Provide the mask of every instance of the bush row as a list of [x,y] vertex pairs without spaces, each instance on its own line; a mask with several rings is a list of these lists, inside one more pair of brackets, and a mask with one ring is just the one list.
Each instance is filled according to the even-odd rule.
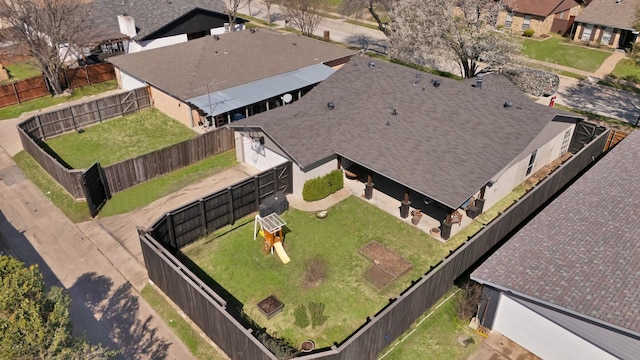
[[305,201],[316,201],[324,198],[334,193],[343,188],[344,185],[343,172],[337,169],[321,177],[319,177],[306,181],[304,185],[302,194]]

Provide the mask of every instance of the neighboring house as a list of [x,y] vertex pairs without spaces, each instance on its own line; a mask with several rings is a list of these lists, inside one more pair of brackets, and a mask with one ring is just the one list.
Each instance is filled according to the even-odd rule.
[[[168,1],[140,0],[93,0],[87,3],[90,8],[90,15],[89,20],[92,25],[92,42],[95,46],[91,54],[106,56],[121,53],[133,53],[183,42],[212,34],[221,34],[229,31],[228,16],[226,12],[226,6],[224,0],[190,0]],[[245,20],[239,17],[235,28],[243,30]]]
[[459,81],[420,72],[401,65],[356,56],[298,102],[230,125],[236,129],[236,151],[238,158],[260,169],[266,169],[276,163],[291,160],[294,164],[292,193],[300,195],[305,182],[335,169],[346,169],[368,179],[370,175],[376,189],[398,199],[398,205],[408,197],[413,207],[420,208],[431,217],[443,220],[470,202],[472,196],[487,209],[537,170],[566,153],[576,122],[582,120],[571,115],[562,115],[555,109],[534,103],[500,74],[485,74],[480,83],[475,79]]
[[507,10],[499,13],[496,25],[515,33],[520,33],[528,29],[534,30],[535,35],[551,33],[563,34],[570,30],[573,20],[580,10],[580,4],[574,0],[513,0],[506,2],[507,6]]
[[329,76],[356,51],[318,40],[292,34],[283,34],[267,29],[252,29],[207,37],[158,49],[109,58],[108,61],[114,64],[119,85],[123,89],[131,89],[149,85],[155,108],[191,127],[204,125],[215,127],[281,106],[285,103],[297,100],[314,86]]
[[544,359],[639,359],[640,349],[640,228],[636,222],[640,216],[638,179],[640,175],[640,132],[634,131],[542,210],[476,270],[471,275],[472,279],[484,285],[483,302],[479,318],[484,319],[484,326],[499,332]]
[[637,9],[640,4],[640,0],[594,0],[575,18],[575,28],[573,31],[573,40],[598,44],[616,48],[629,48],[637,41],[638,29],[633,28]]

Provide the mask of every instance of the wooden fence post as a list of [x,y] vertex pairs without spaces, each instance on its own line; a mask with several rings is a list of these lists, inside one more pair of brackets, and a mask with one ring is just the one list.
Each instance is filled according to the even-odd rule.
[[12,84],[12,89],[13,87],[14,94],[19,105],[19,103],[21,103],[16,87],[15,82],[10,83]]
[[87,68],[87,65],[84,66],[86,80],[88,85],[87,86],[91,85],[91,84]]
[[203,199],[199,199],[199,209],[200,207],[202,225],[201,230],[201,236],[205,236],[208,234],[208,230],[206,212],[205,203]]
[[260,200],[260,193],[259,182],[259,178],[256,174],[256,176],[254,176],[254,188],[255,198],[256,208],[258,208],[259,210]]
[[40,119],[40,115],[36,115],[36,119],[38,127],[38,131],[40,132],[39,137],[40,139],[45,140],[46,140],[46,136],[42,128],[41,120]]
[[273,175],[274,189],[274,193],[278,191],[278,167],[274,167],[276,168],[273,168]]
[[173,216],[170,212],[166,214],[167,220],[169,239],[169,245],[173,247],[176,251],[178,249],[175,236],[175,231],[173,223]]
[[235,218],[233,202],[233,192],[231,187],[228,187],[227,189],[229,200],[229,207],[231,219],[230,222],[232,226],[235,222]]

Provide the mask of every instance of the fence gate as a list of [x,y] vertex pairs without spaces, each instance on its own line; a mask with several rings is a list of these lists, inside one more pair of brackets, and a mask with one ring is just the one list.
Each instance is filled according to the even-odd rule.
[[572,139],[571,140],[569,148],[569,152],[573,154],[577,153],[584,145],[588,143],[599,135],[606,130],[604,127],[593,124],[585,121],[582,121],[576,124],[576,128]]
[[122,113],[124,115],[134,112],[138,110],[137,95],[135,91],[130,91],[123,96],[125,97],[121,97],[121,101]]
[[107,201],[111,196],[104,172],[103,168],[100,165],[100,163],[95,163],[82,174],[82,179],[85,195],[88,205],[91,217],[95,217]]

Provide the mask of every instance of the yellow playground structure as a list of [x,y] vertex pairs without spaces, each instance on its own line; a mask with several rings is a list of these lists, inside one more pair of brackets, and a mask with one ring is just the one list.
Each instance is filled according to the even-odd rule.
[[[275,252],[284,264],[288,263],[290,259],[283,247],[283,234],[282,227],[287,223],[276,213],[272,213],[262,218],[260,215],[256,215],[254,223],[254,240],[256,239],[258,233],[263,236],[264,240],[263,252],[266,254]],[[259,224],[260,229],[257,228]]]

